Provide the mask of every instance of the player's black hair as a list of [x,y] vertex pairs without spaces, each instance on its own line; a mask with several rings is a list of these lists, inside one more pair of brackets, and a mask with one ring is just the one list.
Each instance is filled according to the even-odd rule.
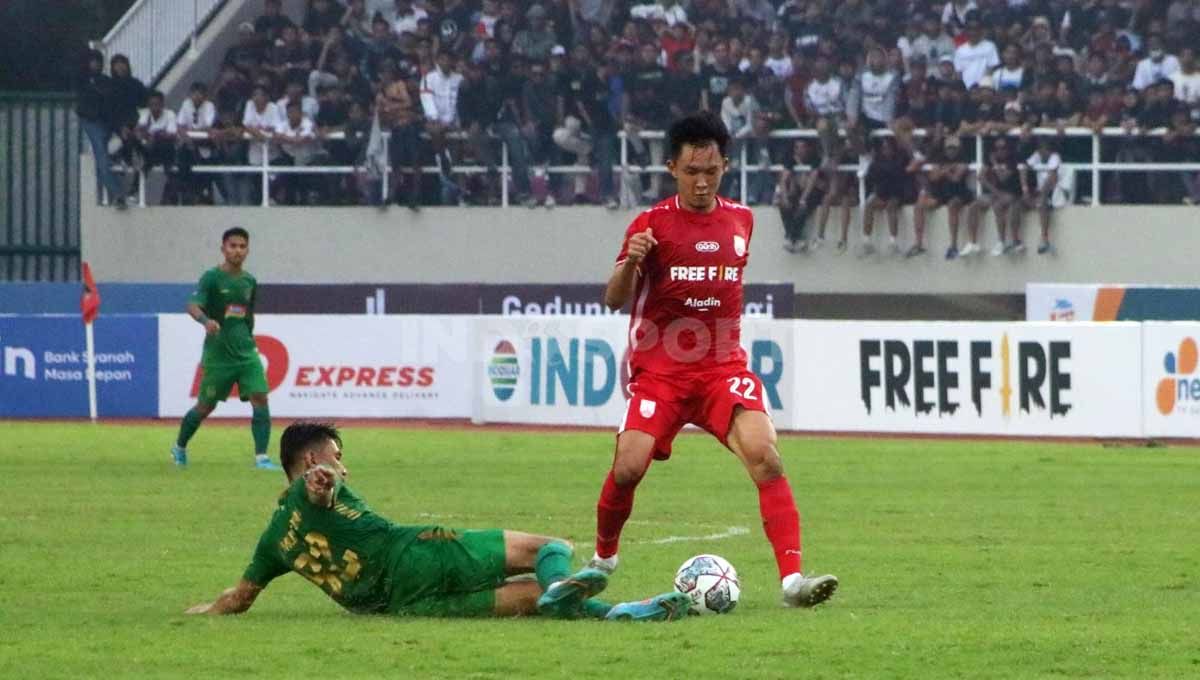
[[280,442],[280,461],[286,474],[292,470],[294,466],[298,465],[306,451],[323,443],[327,440],[332,440],[341,448],[342,442],[338,429],[334,424],[325,422],[303,421],[297,421],[288,426],[281,435]]
[[197,93],[201,93],[207,95],[208,91],[208,87],[206,83],[202,81],[196,81],[192,83],[190,88],[190,92]]
[[249,234],[247,230],[239,226],[228,228],[222,235],[222,241],[223,245],[230,238],[239,236],[243,238],[248,242],[249,240]]
[[719,117],[709,112],[699,112],[685,117],[674,122],[669,129],[667,137],[670,155],[670,159],[677,159],[684,145],[689,145],[701,147],[711,144],[716,144],[722,157],[726,156],[727,150],[730,140],[730,135],[725,125]]
[[156,98],[161,100],[166,98],[163,92],[159,90],[151,90],[148,95],[148,99],[154,99]]

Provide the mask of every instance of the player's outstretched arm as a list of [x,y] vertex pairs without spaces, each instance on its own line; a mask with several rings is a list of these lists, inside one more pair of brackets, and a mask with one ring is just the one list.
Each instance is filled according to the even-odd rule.
[[249,610],[263,587],[242,578],[237,585],[224,591],[215,601],[194,606],[186,610],[186,614],[211,614],[216,615],[239,614]]
[[642,262],[649,252],[657,243],[653,236],[653,229],[647,229],[646,231],[633,234],[628,239],[625,259],[620,262],[611,276],[606,288],[604,296],[604,304],[610,309],[615,311],[623,307],[633,296],[636,285],[636,279]]

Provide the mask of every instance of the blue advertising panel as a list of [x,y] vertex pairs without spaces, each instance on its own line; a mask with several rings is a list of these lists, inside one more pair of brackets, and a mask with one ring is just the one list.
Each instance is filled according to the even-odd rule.
[[[49,316],[0,315],[0,417],[88,417],[85,328],[78,315]],[[98,414],[102,417],[156,417],[158,413],[158,325],[156,316],[109,316],[100,316],[95,325],[97,393]]]

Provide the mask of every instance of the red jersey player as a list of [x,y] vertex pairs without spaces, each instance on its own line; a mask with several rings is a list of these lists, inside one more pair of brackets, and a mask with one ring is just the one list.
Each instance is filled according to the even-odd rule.
[[605,304],[614,311],[633,299],[630,327],[630,400],[618,433],[614,463],[604,483],[597,508],[597,542],[591,566],[610,572],[616,569],[620,531],[631,513],[635,489],[653,459],[668,459],[673,439],[684,425],[691,422],[712,434],[742,461],[759,491],[761,517],[779,568],[784,602],[791,606],[814,606],[829,598],[839,585],[835,576],[804,577],[801,573],[800,520],[776,447],[776,432],[764,406],[762,381],[747,368],[747,356],[739,344],[743,297],[742,273],[747,262],[754,218],[749,208],[716,196],[727,165],[726,150],[730,137],[720,118],[703,112],[677,121],[668,132],[670,159],[667,164],[680,192],[639,215],[629,227],[605,294]]

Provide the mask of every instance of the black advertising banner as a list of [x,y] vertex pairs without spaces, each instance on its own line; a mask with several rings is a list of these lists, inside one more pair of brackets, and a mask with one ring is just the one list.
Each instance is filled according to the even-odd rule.
[[[611,313],[600,303],[604,284],[260,284],[257,313],[268,314],[481,314],[511,316],[546,314],[551,315],[601,315]],[[781,319],[793,318],[793,284],[746,284],[744,314]]]

